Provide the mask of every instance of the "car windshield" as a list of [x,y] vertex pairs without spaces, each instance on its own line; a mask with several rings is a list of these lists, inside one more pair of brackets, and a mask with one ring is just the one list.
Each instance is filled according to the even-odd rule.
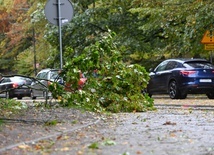
[[190,68],[188,67],[195,68],[210,69],[214,69],[214,67],[211,63],[203,61],[190,61],[192,62],[187,62],[183,64],[185,67]]

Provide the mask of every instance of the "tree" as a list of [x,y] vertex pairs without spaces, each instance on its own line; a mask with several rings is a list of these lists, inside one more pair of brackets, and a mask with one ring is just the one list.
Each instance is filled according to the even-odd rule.
[[[141,92],[142,88],[146,88],[149,76],[144,67],[136,64],[132,65],[127,64],[122,61],[122,56],[120,52],[117,48],[117,45],[114,39],[117,35],[109,30],[100,36],[100,40],[95,43],[90,45],[85,48],[83,53],[71,59],[69,57],[75,51],[71,50],[66,52],[66,63],[63,69],[62,75],[67,83],[72,83],[71,87],[73,90],[72,92],[58,95],[62,95],[62,104],[65,106],[74,106],[88,108],[95,111],[102,111],[104,110],[114,112],[125,112],[142,111],[153,110],[153,100],[148,97],[149,96],[144,96]],[[82,90],[78,90],[79,72],[85,73],[85,74],[88,79],[85,85]],[[57,89],[61,88],[55,82],[50,88],[56,95],[55,91],[62,92]],[[92,73],[96,68],[98,72],[96,76]]]
[[[190,0],[186,1],[167,1],[161,0],[157,1],[141,0],[134,0],[122,1],[118,0],[110,1],[100,1],[95,1],[95,5],[89,5],[85,11],[76,12],[75,16],[71,23],[63,28],[63,41],[65,49],[68,48],[72,48],[75,50],[75,54],[81,54],[83,50],[87,45],[92,44],[98,39],[99,34],[106,32],[108,28],[117,33],[117,38],[115,38],[120,46],[120,51],[123,52],[123,58],[131,63],[138,63],[144,65],[149,68],[151,61],[156,61],[163,58],[178,57],[194,57],[194,55],[201,55],[201,57],[208,58],[208,52],[203,51],[203,45],[200,44],[200,41],[206,28],[210,28],[210,26],[213,22],[212,15],[212,8],[214,4],[211,0],[205,1],[196,1]],[[54,33],[49,35],[49,40],[53,46],[57,39],[56,35],[57,31]]]
[[[43,12],[44,4],[45,0],[35,1],[20,0],[10,1],[5,0],[2,5],[0,10],[5,11],[4,17],[5,15],[5,22],[3,23],[8,23],[7,28],[4,32],[1,33],[1,37],[0,52],[1,53],[0,60],[1,58],[0,65],[0,69],[15,70],[21,74],[25,73],[32,74],[34,69],[33,54],[33,41],[36,40],[36,50],[38,50],[37,54],[38,58],[38,62],[45,62],[40,64],[41,67],[46,67],[48,63],[47,63],[42,59],[48,59],[49,53],[51,47],[47,45],[50,44],[43,38],[47,22]],[[33,29],[35,30],[36,34],[35,38],[33,36]],[[24,68],[22,67],[16,68],[20,66],[29,66]],[[27,60],[31,57],[31,61]],[[26,52],[25,55],[21,53]],[[29,73],[29,69],[31,70]]]
[[1,52],[1,59],[5,60],[4,61],[0,61],[4,63],[2,64],[3,68],[12,68],[10,67],[14,65],[14,60],[16,60],[19,53],[30,46],[30,42],[29,41],[28,36],[25,36],[24,29],[23,21],[27,18],[26,13],[29,7],[27,0],[15,0],[13,1],[4,1],[3,9],[7,12],[7,15],[4,23],[7,23],[8,28],[3,32],[4,36],[1,41],[2,43],[0,48]]
[[[162,58],[177,57],[193,57],[197,55],[201,57],[208,58],[208,52],[203,50],[203,46],[199,43],[206,29],[212,29],[213,18],[212,17],[212,10],[214,3],[212,0],[201,1],[197,0],[172,0],[168,1],[162,0],[129,0],[125,1],[117,0],[112,1],[94,0],[87,1],[81,0],[74,0],[73,4],[75,12],[75,16],[69,24],[63,27],[63,52],[71,48],[75,51],[75,55],[81,54],[88,45],[93,44],[98,40],[100,33],[107,32],[108,28],[117,33],[117,38],[115,38],[123,55],[123,59],[131,63],[136,63],[147,66],[148,69],[152,61],[157,61]],[[13,19],[8,17],[4,24],[10,23],[8,26],[9,30],[3,29],[9,33],[1,33],[1,67],[5,68],[9,68],[11,63],[16,60],[18,54],[32,47],[32,25],[31,15],[39,16],[38,20],[34,24],[37,35],[38,57],[38,62],[46,62],[40,66],[59,66],[58,37],[58,28],[47,23],[44,14],[41,13],[47,0],[39,1],[28,1],[29,8],[26,15],[26,10],[21,10],[19,16],[14,15]],[[13,4],[17,3],[19,7],[23,3],[25,5],[26,1],[22,0],[11,1],[5,0],[0,7],[5,14],[1,15],[7,17],[7,13],[13,15],[15,8]],[[46,53],[45,61],[42,60],[43,55],[41,53]],[[18,29],[22,35],[15,35]],[[26,25],[20,27],[20,23]],[[11,46],[15,44],[15,48]]]

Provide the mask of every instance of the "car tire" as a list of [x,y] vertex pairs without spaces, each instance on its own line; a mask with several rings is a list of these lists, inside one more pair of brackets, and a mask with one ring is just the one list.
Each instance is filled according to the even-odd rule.
[[23,98],[21,97],[17,97],[18,100],[21,100]]
[[35,97],[33,91],[31,91],[31,99],[33,99],[33,100],[37,98]]
[[206,94],[209,99],[214,99],[214,93],[208,93]]
[[186,96],[184,95],[185,96],[181,96],[181,94],[177,86],[176,80],[175,82],[174,80],[170,82],[169,85],[168,89],[169,95],[171,99],[183,99],[181,98]]

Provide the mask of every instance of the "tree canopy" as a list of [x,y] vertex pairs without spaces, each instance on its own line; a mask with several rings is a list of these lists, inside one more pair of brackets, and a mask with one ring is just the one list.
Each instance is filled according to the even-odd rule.
[[[213,12],[214,2],[211,0],[128,0],[124,1],[118,0],[73,0],[72,3],[76,14],[70,23],[62,27],[63,41],[63,52],[71,50],[76,51],[69,57],[71,58],[84,52],[84,48],[98,41],[101,33],[106,32],[110,29],[118,35],[114,39],[123,55],[123,59],[128,63],[137,63],[143,65],[147,68],[151,67],[151,62],[156,62],[161,59],[172,57],[201,57],[209,59],[209,51],[205,51],[203,46],[200,42],[206,30],[212,30],[214,21]],[[39,66],[38,70],[47,67],[59,67],[59,54],[58,27],[50,24],[45,18],[44,7],[47,1],[43,0],[36,1],[18,0],[11,1],[9,0],[0,1],[0,53],[0,70],[12,70],[24,74],[33,74],[34,66],[33,51],[34,39],[35,41],[36,56]],[[33,38],[33,28],[35,31],[35,38]]]

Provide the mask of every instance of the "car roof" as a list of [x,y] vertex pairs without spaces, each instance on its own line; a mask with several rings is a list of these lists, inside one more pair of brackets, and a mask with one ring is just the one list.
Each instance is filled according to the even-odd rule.
[[192,62],[199,61],[206,62],[210,62],[208,60],[199,58],[176,58],[174,59],[168,59],[165,61],[176,61],[181,63]]
[[24,81],[24,79],[22,77],[18,76],[15,76],[11,77],[5,77],[11,80],[12,81]]
[[55,71],[59,71],[61,69],[55,69],[48,68],[44,69],[43,68],[40,72],[39,70],[39,73],[42,72]]

